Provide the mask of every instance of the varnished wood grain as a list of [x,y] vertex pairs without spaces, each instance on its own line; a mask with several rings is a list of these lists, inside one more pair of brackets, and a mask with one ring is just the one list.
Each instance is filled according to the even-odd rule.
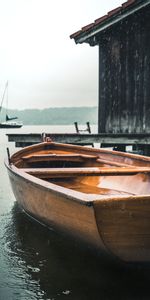
[[125,261],[150,261],[150,197],[143,198],[133,197],[117,199],[111,199],[107,202],[97,201],[94,202],[95,213],[98,227],[101,237],[105,245],[110,252],[117,256],[121,259]]
[[[95,247],[101,251],[105,251],[112,254],[125,261],[150,261],[150,158],[146,157],[101,149],[85,148],[85,147],[46,142],[38,145],[28,147],[21,150],[11,156],[10,163],[6,162],[10,179],[14,194],[18,202],[26,212],[44,224],[58,229],[76,237]],[[64,167],[65,163],[69,163],[69,167]]]
[[102,168],[96,167],[89,167],[83,168],[85,167],[81,167],[77,168],[22,168],[21,170],[35,176],[37,176],[41,178],[51,178],[58,177],[87,176],[116,176],[121,175],[119,176],[128,175],[134,175],[140,173],[150,173],[150,168],[143,167],[135,168],[114,168],[100,167]]

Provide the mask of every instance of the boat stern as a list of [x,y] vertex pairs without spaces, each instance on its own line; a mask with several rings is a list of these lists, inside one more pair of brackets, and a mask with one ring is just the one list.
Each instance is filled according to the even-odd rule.
[[100,236],[106,248],[113,254],[122,260],[128,262],[150,262],[150,196],[131,196],[129,197],[111,198],[103,200],[99,200],[94,202],[94,207],[96,219],[97,224]]

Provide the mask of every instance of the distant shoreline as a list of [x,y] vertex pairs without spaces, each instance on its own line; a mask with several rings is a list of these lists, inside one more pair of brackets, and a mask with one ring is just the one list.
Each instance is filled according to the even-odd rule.
[[[78,124],[84,124],[89,121],[91,125],[97,124],[97,122],[98,108],[95,106],[91,107],[87,106],[89,107],[81,106],[83,107],[58,107],[42,109],[32,109],[16,110],[12,110],[12,109],[7,112],[9,116],[13,115],[18,117],[19,118],[17,119],[22,121],[24,125],[71,125],[75,123],[73,122],[78,122]],[[7,109],[3,108],[1,116],[1,120],[5,118],[6,110]]]

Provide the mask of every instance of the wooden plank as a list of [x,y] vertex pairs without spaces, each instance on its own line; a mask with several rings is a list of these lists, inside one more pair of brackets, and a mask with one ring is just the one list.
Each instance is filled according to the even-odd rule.
[[[53,134],[47,133],[46,135],[50,137],[54,142],[64,143],[81,144],[81,143],[86,144],[97,143],[104,144],[117,145],[115,144],[134,145],[146,145],[150,144],[150,133],[136,134],[107,134],[103,133],[97,134],[73,134],[63,133],[65,134],[57,133],[51,133]],[[32,144],[41,142],[41,136],[38,132],[38,134],[7,134],[8,138],[8,141],[12,142],[16,142],[18,145],[25,144]]]
[[124,168],[113,168],[101,167],[103,168],[95,167],[89,167],[85,168],[23,168],[19,169],[31,175],[37,176],[41,178],[67,177],[82,176],[110,176],[135,175],[139,173],[150,173],[150,168],[143,167],[133,168],[126,167]]

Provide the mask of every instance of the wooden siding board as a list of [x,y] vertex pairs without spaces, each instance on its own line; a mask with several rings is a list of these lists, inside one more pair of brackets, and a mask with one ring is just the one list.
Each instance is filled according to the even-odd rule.
[[[127,90],[126,89],[127,83],[128,85],[127,78],[128,78],[126,74],[126,66],[128,63],[127,57],[125,54],[127,53],[127,49],[128,45],[125,43],[124,42],[124,36],[120,34],[121,53],[120,51],[120,81],[121,79],[120,88],[120,128],[120,132],[128,132],[128,128],[129,124],[128,124],[127,105],[127,101],[128,97],[126,95]],[[126,39],[127,32],[124,32],[125,37]],[[124,131],[123,129],[124,127]]]
[[145,39],[144,44],[144,54],[145,52],[144,59],[144,97],[145,117],[145,124],[146,132],[150,132],[150,21],[149,23],[150,17],[150,12],[149,14],[147,10],[147,13],[144,19],[143,20],[144,23],[146,23],[146,29],[147,35],[144,36]]
[[100,73],[99,80],[99,105],[98,124],[98,131],[100,132],[104,132],[106,131],[105,126],[106,117],[107,103],[108,102],[107,97],[107,91],[106,87],[107,85],[106,80],[106,75],[105,75],[107,67],[107,62],[105,57],[105,53],[107,50],[107,46],[105,40],[102,40],[99,49],[99,75]]

